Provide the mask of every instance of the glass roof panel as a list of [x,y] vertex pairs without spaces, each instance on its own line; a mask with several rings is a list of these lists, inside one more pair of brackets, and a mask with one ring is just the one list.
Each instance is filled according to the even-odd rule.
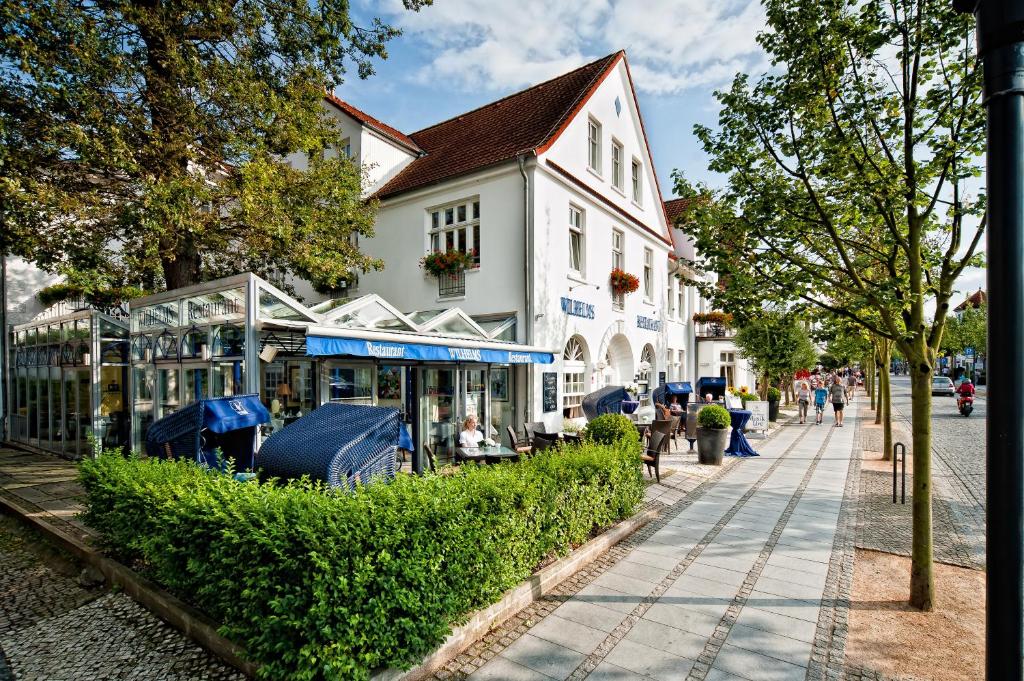
[[310,321],[310,316],[299,311],[296,307],[298,303],[290,303],[283,300],[276,295],[260,287],[259,292],[259,312],[261,317],[269,319],[289,320],[298,321]]
[[447,311],[446,309],[437,309],[435,310],[426,310],[410,312],[406,316],[416,323],[422,325],[434,318]]
[[372,330],[409,331],[416,330],[388,309],[378,301],[372,301],[371,303],[357,307],[353,310],[329,321],[332,325],[342,327]]
[[343,298],[334,298],[323,301],[309,308],[311,311],[319,313],[325,313],[352,302],[356,298],[345,297]]
[[474,338],[487,338],[466,319],[458,314],[453,316],[432,326],[430,330],[443,335],[450,335]]

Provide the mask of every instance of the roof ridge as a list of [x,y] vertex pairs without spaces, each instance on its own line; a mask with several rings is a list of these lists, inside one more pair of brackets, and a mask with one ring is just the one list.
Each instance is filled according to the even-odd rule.
[[613,53],[587,63],[567,72],[552,77],[546,80],[527,87],[467,111],[455,115],[409,134],[410,137],[426,132],[445,124],[450,123],[466,116],[499,104],[509,99],[570,76],[582,70],[604,61],[612,59],[624,51],[619,50]]
[[325,99],[332,104],[350,116],[355,118],[360,124],[369,127],[401,144],[410,148],[417,152],[423,153],[416,142],[407,134],[339,97],[331,91],[325,91]]

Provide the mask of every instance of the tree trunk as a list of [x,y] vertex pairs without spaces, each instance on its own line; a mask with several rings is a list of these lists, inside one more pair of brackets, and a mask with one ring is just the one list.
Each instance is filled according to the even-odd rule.
[[193,285],[201,282],[201,259],[197,248],[192,244],[179,241],[166,249],[161,248],[161,260],[166,289],[171,290]]
[[907,359],[911,366],[912,388],[912,442],[913,464],[912,507],[913,518],[912,525],[913,534],[910,591],[910,605],[924,611],[932,611],[934,602],[934,590],[931,488],[931,385],[932,375],[930,363],[923,359],[911,358],[908,354]]
[[875,375],[877,367],[877,362],[876,364],[874,354],[872,351],[868,362],[867,381],[867,388],[870,395],[871,409],[876,411],[876,395],[875,388],[876,382]]
[[879,426],[882,422],[882,418],[885,408],[884,401],[887,394],[883,392],[884,380],[883,375],[886,370],[881,360],[881,350],[879,346],[878,352],[874,355],[878,368],[878,390],[876,400],[875,424]]
[[880,368],[879,395],[878,401],[881,407],[877,413],[881,418],[883,429],[883,459],[889,462],[892,458],[892,443],[891,398],[890,377],[888,369],[891,352],[890,340],[883,340],[880,350],[881,354]]

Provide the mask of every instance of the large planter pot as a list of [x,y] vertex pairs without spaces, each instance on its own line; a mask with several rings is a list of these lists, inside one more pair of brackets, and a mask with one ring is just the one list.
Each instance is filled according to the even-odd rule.
[[779,408],[779,400],[773,401],[768,401],[769,409],[769,414],[768,414],[770,422],[776,422],[778,418]]
[[730,432],[729,428],[719,429],[707,429],[698,427],[696,432],[698,449],[698,463],[709,465],[721,465]]

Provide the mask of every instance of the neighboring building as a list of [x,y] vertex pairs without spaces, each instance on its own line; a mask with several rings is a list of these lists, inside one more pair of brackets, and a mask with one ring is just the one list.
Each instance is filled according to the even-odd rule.
[[[695,349],[691,376],[698,378],[706,376],[718,376],[725,377],[729,386],[738,388],[744,386],[754,390],[756,386],[756,376],[732,340],[736,330],[728,325],[709,323],[693,323],[693,314],[711,311],[708,301],[696,294],[695,288],[693,299],[696,304],[688,309],[687,319],[691,324],[694,340],[693,344]],[[690,203],[690,199],[672,199],[664,203],[670,225],[679,226],[684,223]],[[688,250],[677,251],[678,256],[689,261],[694,261],[694,246],[688,237],[682,236],[683,232],[676,229],[676,243],[684,242]],[[695,274],[687,271],[687,277],[694,278]]]
[[977,291],[969,296],[962,302],[953,309],[953,314],[960,318],[962,317],[964,311],[970,308],[978,308],[987,304],[987,296],[985,291],[979,288]]

